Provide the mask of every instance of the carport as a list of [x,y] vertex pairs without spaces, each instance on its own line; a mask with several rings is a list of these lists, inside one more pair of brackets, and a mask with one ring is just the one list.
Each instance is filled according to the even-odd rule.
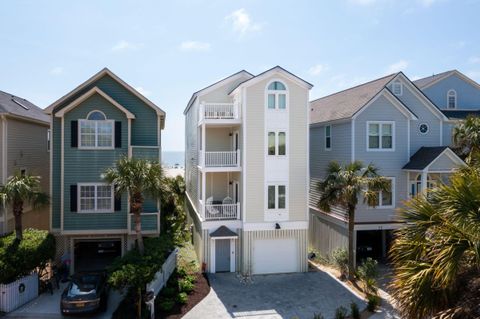
[[73,266],[75,272],[81,271],[102,270],[111,264],[115,258],[122,255],[122,242],[120,238],[110,238],[106,239],[74,239],[74,253]]

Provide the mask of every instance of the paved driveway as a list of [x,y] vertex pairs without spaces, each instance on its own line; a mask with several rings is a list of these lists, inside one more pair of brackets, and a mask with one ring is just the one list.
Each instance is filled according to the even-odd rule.
[[275,319],[282,318],[291,319],[297,317],[301,319],[311,319],[315,313],[320,313],[326,318],[333,318],[336,307],[343,306],[349,309],[349,305],[353,301],[357,303],[362,310],[366,304],[325,273],[321,272],[309,272],[305,273],[253,276],[253,283],[243,284],[236,275],[231,273],[210,275],[211,290],[208,296],[183,317],[186,319],[201,319],[205,318],[214,319],[239,318],[258,319]]
[[[5,318],[46,318],[53,319],[62,318],[66,318],[60,314],[60,302],[61,294],[66,286],[67,284],[61,284],[60,289],[55,289],[53,295],[46,293],[41,294],[40,296],[5,316]],[[108,308],[106,312],[88,316],[91,319],[110,319],[112,314],[122,299],[121,295],[117,291],[111,290],[109,295]],[[81,316],[75,316],[75,319],[81,319]]]

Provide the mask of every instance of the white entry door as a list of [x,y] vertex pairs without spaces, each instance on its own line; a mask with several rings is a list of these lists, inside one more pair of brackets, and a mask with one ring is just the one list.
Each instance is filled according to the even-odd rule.
[[253,245],[253,274],[285,273],[296,272],[300,271],[297,240],[294,238],[286,238],[284,239],[255,239]]

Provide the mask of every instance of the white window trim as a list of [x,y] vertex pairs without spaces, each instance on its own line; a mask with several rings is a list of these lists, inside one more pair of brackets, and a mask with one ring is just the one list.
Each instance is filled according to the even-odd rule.
[[[332,147],[332,125],[328,125],[324,127],[324,136],[325,134],[324,143],[324,149],[327,151],[331,151]],[[329,139],[330,137],[330,145],[331,146],[327,147],[327,128],[329,128],[330,133],[328,137]]]
[[107,116],[106,115],[103,111],[97,110],[93,110],[91,111],[87,114],[87,115],[85,119],[88,120],[89,117],[92,113],[97,112],[103,114],[103,115],[105,119],[106,120],[107,120]]
[[[394,152],[395,150],[396,139],[395,136],[396,136],[395,131],[395,121],[367,121],[366,124],[366,148],[367,152]],[[392,148],[382,148],[382,124],[391,124],[392,126]],[[369,143],[369,128],[370,124],[379,124],[379,148],[370,148]]]
[[[113,185],[112,185],[105,183],[77,183],[77,212],[80,213],[86,214],[99,213],[114,213],[115,208],[114,207],[114,202],[115,196],[114,192]],[[111,202],[111,209],[109,210],[97,210],[97,186],[108,186],[110,185],[112,193]],[[81,196],[80,198],[81,191],[81,187],[84,186],[95,186],[95,193],[94,201],[95,209],[93,210],[81,210]]]
[[47,152],[50,152],[51,148],[52,137],[51,133],[51,129],[47,129]]
[[[265,104],[267,111],[274,112],[286,112],[289,108],[289,91],[288,86],[284,83],[286,82],[276,79],[273,80],[267,83],[266,87],[265,100]],[[275,82],[279,82],[283,84],[285,86],[286,90],[269,90],[268,87]],[[271,94],[275,95],[275,108],[272,109],[268,107],[268,98],[269,94]],[[279,102],[279,97],[277,97],[281,94],[285,94],[285,108],[280,110],[278,100]]]
[[[81,119],[79,120],[78,131],[78,147],[79,149],[90,150],[111,150],[115,148],[115,125],[114,120],[106,120],[102,121],[92,120]],[[112,141],[111,146],[104,147],[104,146],[100,147],[96,146],[82,146],[82,142],[81,125],[83,123],[87,123],[89,122],[94,122],[95,124],[95,145],[99,144],[98,143],[98,133],[97,131],[98,127],[97,123],[101,122],[110,123],[112,126]]]
[[[289,189],[288,182],[273,182],[269,183],[266,183],[265,190],[265,212],[268,213],[282,213],[288,211],[289,205]],[[268,208],[268,190],[269,186],[275,186],[275,208],[272,209]],[[278,206],[279,199],[278,192],[278,186],[285,186],[285,208],[280,209]]]
[[379,199],[379,205],[373,208],[378,209],[388,209],[395,208],[396,206],[396,198],[395,193],[396,187],[395,182],[396,184],[396,178],[394,177],[389,177],[385,176],[384,178],[390,180],[391,182],[392,187],[391,191],[392,195],[392,204],[390,205],[382,205],[382,191],[379,191],[379,195],[378,201]]
[[[289,153],[289,137],[288,130],[284,129],[267,129],[266,136],[266,153],[267,157],[272,158],[287,158]],[[285,155],[279,155],[279,133],[285,133],[285,140],[286,146],[285,151]],[[269,152],[269,143],[268,145],[269,139],[269,133],[272,133],[272,131],[275,135],[275,155],[271,155],[267,152]]]
[[[397,96],[402,96],[403,94],[403,83],[402,83],[399,81],[394,81],[392,84],[392,93]],[[400,93],[396,94],[395,91],[395,86],[398,85],[400,89]]]
[[[455,109],[457,109],[457,94],[456,90],[452,89],[450,89],[447,93],[447,110],[450,109],[450,110]],[[449,101],[450,97],[450,93],[453,93],[453,97],[454,97],[455,104],[453,108],[450,108]]]

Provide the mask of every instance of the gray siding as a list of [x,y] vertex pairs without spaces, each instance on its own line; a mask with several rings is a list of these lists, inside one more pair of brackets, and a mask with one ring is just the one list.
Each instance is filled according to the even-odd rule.
[[447,109],[447,94],[450,89],[454,89],[457,94],[457,109],[479,109],[480,105],[480,89],[477,87],[455,75],[451,75],[445,79],[440,81],[424,90],[423,91],[440,109]]
[[315,250],[325,257],[330,256],[333,251],[339,248],[347,249],[348,245],[348,230],[346,225],[339,225],[331,222],[310,209],[309,238],[309,248]]

